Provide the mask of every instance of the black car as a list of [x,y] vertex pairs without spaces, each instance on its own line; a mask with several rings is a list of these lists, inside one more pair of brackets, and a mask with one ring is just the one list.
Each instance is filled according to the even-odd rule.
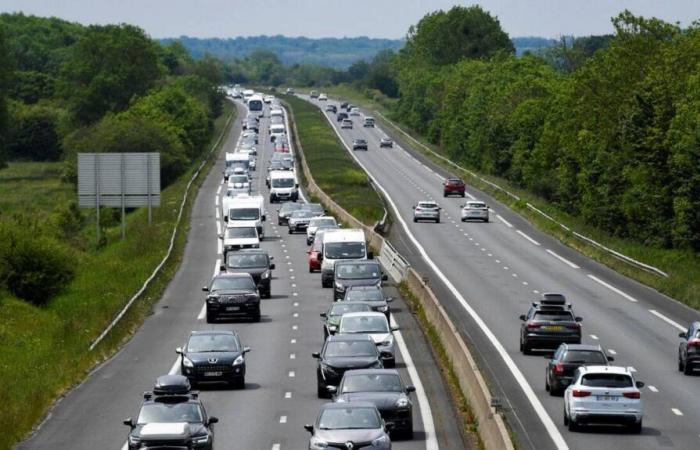
[[323,327],[324,339],[333,334],[337,331],[337,327],[343,314],[353,312],[364,312],[373,310],[366,302],[353,302],[349,301],[347,302],[332,303],[326,312],[320,314],[320,316],[323,320]]
[[225,264],[221,265],[220,270],[229,273],[247,273],[251,275],[260,293],[261,297],[271,298],[271,286],[272,272],[275,268],[275,264],[271,262],[274,258],[269,256],[267,250],[257,249],[244,249],[238,251],[228,252],[226,257]]
[[380,352],[370,336],[363,334],[346,334],[344,335],[332,335],[327,338],[320,353],[315,351],[312,356],[318,360],[317,373],[317,394],[320,399],[330,397],[329,386],[337,386],[340,382],[345,371],[354,369],[383,368]]
[[227,330],[209,330],[207,331],[193,331],[184,346],[176,349],[176,353],[181,354],[181,372],[193,385],[202,382],[222,382],[230,384],[237,388],[244,388],[246,370],[245,355],[251,349],[242,345],[237,334],[233,331]]
[[413,437],[412,403],[409,397],[410,393],[416,391],[414,386],[404,384],[397,370],[393,369],[368,369],[346,371],[337,389],[329,388],[332,393],[335,389],[334,401],[348,403],[353,402],[365,402],[375,404],[383,420],[393,424],[392,436],[399,435],[409,439]]
[[678,370],[684,372],[684,374],[689,375],[693,373],[694,368],[700,366],[700,322],[696,321],[691,323],[687,331],[679,334],[680,341],[678,355]]
[[574,375],[577,369],[582,366],[589,365],[609,365],[609,361],[614,361],[613,357],[607,355],[600,345],[569,344],[561,344],[547,365],[546,372],[545,389],[553,396],[561,394],[571,383]]
[[528,354],[534,349],[549,349],[556,348],[562,343],[581,344],[582,329],[581,324],[582,318],[574,315],[570,304],[566,304],[566,299],[562,294],[543,293],[539,302],[534,302],[526,315],[520,315],[522,323],[520,335],[520,349],[524,354]]
[[209,293],[206,299],[206,317],[207,323],[212,323],[222,317],[232,318],[237,317],[249,317],[256,322],[260,322],[260,296],[255,283],[251,275],[246,273],[220,273],[213,278],[209,286],[204,286],[202,290]]
[[288,223],[289,215],[293,212],[301,209],[304,205],[300,203],[292,202],[286,202],[277,210],[278,214],[278,225],[285,225]]
[[339,112],[336,116],[336,118],[337,122],[341,122],[345,119],[348,119],[349,117],[347,113],[343,112]]
[[390,308],[389,303],[393,301],[393,298],[385,296],[383,290],[379,287],[375,285],[366,286],[364,285],[350,285],[345,290],[345,294],[342,301],[361,302],[367,303],[373,311],[381,312],[385,313],[388,321],[390,318]]
[[330,104],[326,106],[326,112],[338,113],[337,112],[337,107],[334,105]]
[[366,140],[364,139],[354,139],[352,145],[352,149],[355,150],[363,150],[367,151],[368,149],[368,144]]
[[213,449],[214,432],[213,425],[218,422],[218,418],[208,416],[197,392],[191,391],[189,382],[186,377],[179,375],[167,375],[157,378],[153,391],[144,393],[143,400],[136,419],[128,418],[122,422],[130,428],[127,443],[129,450],[144,449],[180,448],[209,450]]
[[[374,405],[367,403],[358,402],[346,404],[342,403],[327,403],[322,406],[315,424],[304,425],[305,429],[311,433],[309,444],[309,450],[321,448],[349,450],[356,449],[372,450],[391,449],[391,441],[388,435],[394,424],[385,423]],[[321,447],[316,443],[322,443],[326,444]]]
[[333,300],[338,301],[344,298],[346,289],[350,286],[380,286],[382,281],[386,281],[388,277],[382,274],[381,267],[378,261],[374,260],[340,260],[335,263],[334,270],[333,295]]
[[349,103],[344,101],[340,103],[340,108],[343,109],[347,109],[348,105],[348,104]]

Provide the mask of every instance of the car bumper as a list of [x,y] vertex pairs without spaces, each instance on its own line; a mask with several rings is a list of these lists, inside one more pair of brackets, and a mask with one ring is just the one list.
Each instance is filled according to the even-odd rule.
[[220,304],[207,304],[206,312],[208,316],[213,316],[219,318],[224,318],[228,317],[232,318],[237,317],[245,317],[259,315],[260,313],[260,306],[259,302],[254,304],[240,304],[236,305]]
[[289,228],[293,230],[294,231],[305,231],[308,227],[308,223],[298,223],[294,224],[289,224]]
[[461,216],[463,220],[484,220],[489,218],[489,216],[488,212],[484,213],[470,213],[462,214],[462,216]]
[[402,408],[404,409],[380,410],[379,411],[382,418],[386,422],[390,422],[394,424],[394,430],[399,431],[409,430],[413,428],[412,412],[412,408]]
[[414,215],[414,219],[419,220],[435,220],[439,218],[441,216],[438,214],[426,214],[422,213],[420,214],[416,214]]
[[557,348],[561,343],[574,344],[579,344],[581,341],[581,335],[561,336],[554,336],[528,335],[526,338],[527,345],[531,348]]
[[452,190],[444,190],[444,195],[458,195],[463,196],[465,195],[465,191],[464,189],[458,190],[460,189],[456,189]]
[[213,366],[209,367],[205,366],[196,366],[192,368],[181,366],[181,373],[188,378],[191,383],[214,382],[230,382],[238,380],[244,377],[246,372],[245,364],[234,366]]
[[570,418],[580,424],[622,424],[629,425],[639,423],[643,417],[643,413],[640,411],[592,411],[588,410],[584,411],[577,411],[575,410],[570,413]]

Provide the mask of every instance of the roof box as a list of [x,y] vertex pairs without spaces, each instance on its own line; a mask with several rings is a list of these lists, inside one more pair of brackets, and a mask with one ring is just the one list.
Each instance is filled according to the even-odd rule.
[[164,375],[157,378],[152,392],[156,395],[185,395],[189,393],[191,389],[190,381],[185,376],[179,375]]
[[562,306],[566,304],[566,298],[563,294],[553,293],[541,293],[540,303],[543,305],[562,305]]

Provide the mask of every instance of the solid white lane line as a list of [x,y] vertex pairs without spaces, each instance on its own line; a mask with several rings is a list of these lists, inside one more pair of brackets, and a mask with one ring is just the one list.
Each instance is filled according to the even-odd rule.
[[590,337],[591,339],[595,340],[599,340],[598,336],[596,335],[591,334]]
[[287,422],[287,416],[280,416],[280,418],[279,423],[284,424],[288,423]]
[[197,317],[198,320],[202,320],[205,318],[206,314],[206,301],[202,306],[202,307]]
[[513,228],[513,225],[505,219],[500,215],[497,215],[497,218],[508,227],[511,228]]
[[168,373],[170,375],[172,375],[179,374],[180,370],[181,360],[181,356],[178,356]]
[[587,276],[598,283],[621,296],[634,303],[638,302],[636,299],[622,291],[607,283],[602,280],[591,274],[588,274]]
[[671,411],[677,416],[682,416],[684,415],[683,412],[676,408],[672,408]]
[[650,391],[656,393],[660,392],[659,391],[658,388],[654,387],[656,386],[650,385],[648,386],[647,386]]
[[651,309],[649,311],[650,313],[676,328],[681,331],[687,331],[686,327],[685,327],[655,310]]
[[553,251],[549,249],[546,249],[547,253],[548,253],[566,264],[575,269],[579,269],[580,267],[567,259],[559,255]]
[[218,209],[219,203],[219,196],[216,196],[215,199],[215,205]]
[[613,349],[608,349],[608,353],[609,353],[614,356],[615,355],[617,355],[617,352]]
[[[217,254],[222,255],[223,255],[223,241],[217,237]],[[218,221],[217,224],[218,225]],[[218,226],[216,227],[218,228]]]
[[517,233],[521,236],[535,245],[540,246],[540,243],[535,240],[525,233],[520,230],[516,230]]
[[216,194],[217,196],[220,195],[222,189],[222,185],[219,185],[217,189]]
[[220,211],[217,207],[215,210],[215,216],[217,221],[220,221]]
[[[218,237],[220,234],[221,236],[221,225],[219,220],[218,220],[214,223],[216,223],[216,227],[217,235],[216,237],[219,244],[220,245],[221,245],[221,241]],[[218,252],[221,253],[221,251]]]

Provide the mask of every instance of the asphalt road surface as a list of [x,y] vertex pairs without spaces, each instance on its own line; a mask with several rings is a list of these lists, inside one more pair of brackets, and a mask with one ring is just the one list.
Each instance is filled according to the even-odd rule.
[[[320,288],[320,273],[309,274],[304,234],[288,235],[287,229],[276,225],[276,205],[267,205],[266,237],[262,245],[273,257],[277,267],[273,273],[272,299],[262,299],[262,319],[260,323],[234,322],[206,324],[202,288],[217,271],[222,255],[217,235],[222,226],[220,209],[225,151],[233,152],[240,134],[240,121],[246,114],[245,108],[237,103],[238,117],[213,168],[199,190],[195,201],[182,264],[150,316],[121,351],[91,374],[88,379],[58,403],[35,434],[19,445],[19,449],[124,449],[128,430],[121,422],[124,418],[136,415],[144,391],[150,390],[156,377],[166,373],[179,373],[179,359],[173,350],[183,345],[191,330],[236,329],[244,345],[253,348],[247,357],[246,390],[231,390],[215,387],[203,389],[201,396],[209,414],[221,419],[216,428],[215,447],[221,449],[282,450],[307,448],[309,435],[301,425],[314,422],[319,406],[326,401],[316,398],[316,362],[310,353],[320,350],[323,341],[319,313],[325,311],[331,302],[332,290]],[[424,338],[402,300],[398,299],[392,305],[395,320],[402,328],[400,341],[411,353],[398,355],[397,365],[405,381],[418,387],[418,392],[413,394],[415,433],[414,440],[394,442],[394,449],[458,449],[465,448],[438,370]],[[262,119],[257,171],[253,172],[253,191],[268,198],[264,180],[271,151],[267,130],[268,119]]]
[[[345,143],[350,145],[353,138],[368,139],[369,151],[352,152],[388,196],[399,219],[394,225],[392,239],[396,246],[429,281],[462,334],[471,343],[495,395],[501,398],[520,448],[529,449],[567,448],[578,449],[649,449],[668,448],[687,449],[700,447],[700,377],[684,375],[677,371],[678,332],[684,331],[689,322],[700,318],[698,313],[587,258],[534,228],[527,221],[484,193],[468,187],[468,196],[486,201],[491,208],[491,223],[460,222],[460,207],[465,201],[460,197],[443,198],[442,183],[447,173],[398,141],[393,149],[379,149],[379,142],[386,130],[362,127],[363,116],[352,117],[355,128],[341,130],[333,113],[325,113]],[[641,395],[646,406],[642,435],[635,435],[617,426],[595,427],[571,434],[563,425],[563,397],[550,397],[544,388],[545,353],[526,356],[519,352],[520,315],[525,313],[541,291],[563,293],[572,302],[577,315],[583,316],[583,343],[599,344],[617,359],[613,364],[631,367],[637,379],[646,383]],[[442,222],[438,224],[422,222],[414,223],[412,207],[420,200],[436,200],[442,207]],[[313,103],[325,110],[326,101]]]

